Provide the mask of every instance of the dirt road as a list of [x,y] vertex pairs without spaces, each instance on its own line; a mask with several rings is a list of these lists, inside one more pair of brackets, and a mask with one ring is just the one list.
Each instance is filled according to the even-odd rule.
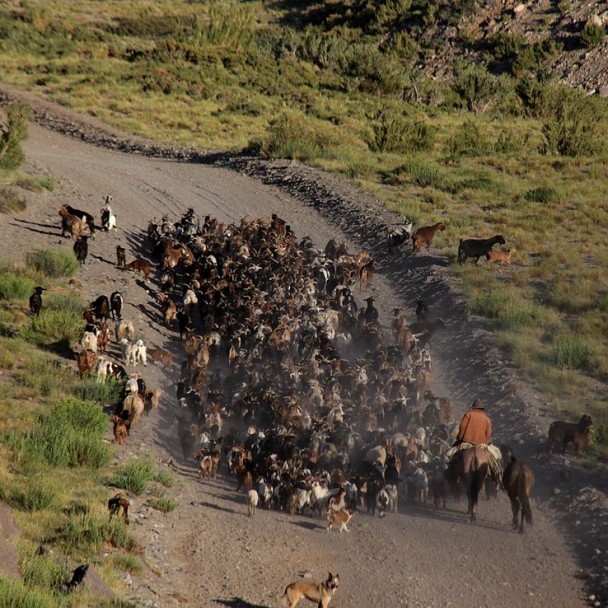
[[[324,521],[259,509],[256,518],[247,518],[243,495],[236,495],[233,480],[225,476],[216,482],[198,482],[193,467],[182,461],[170,423],[177,409],[173,372],[150,364],[143,373],[149,387],[161,385],[165,390],[159,414],[145,419],[120,452],[119,460],[135,454],[151,454],[160,463],[171,463],[181,479],[175,493],[180,507],[166,516],[135,501],[133,530],[144,548],[145,573],[126,578],[122,593],[144,605],[205,607],[214,605],[256,607],[277,605],[272,598],[303,571],[320,580],[330,571],[340,573],[341,585],[331,605],[338,608],[397,607],[528,607],[582,606],[589,591],[577,576],[581,567],[560,529],[559,518],[546,501],[554,482],[541,479],[537,494],[534,529],[522,536],[510,531],[510,508],[506,497],[480,504],[480,520],[475,526],[466,522],[464,503],[450,502],[447,511],[403,506],[401,513],[380,519],[357,513],[348,533],[325,533]],[[147,342],[168,348],[182,361],[176,334],[161,327],[158,308],[152,298],[155,285],[144,286],[133,274],[118,271],[114,265],[116,244],[126,246],[128,261],[141,246],[148,219],[166,213],[175,218],[191,206],[200,215],[210,214],[224,221],[238,221],[243,217],[269,217],[273,211],[286,219],[298,236],[310,235],[320,245],[332,237],[348,242],[351,251],[383,246],[382,235],[355,219],[365,214],[367,198],[345,185],[343,193],[356,198],[344,212],[316,210],[274,187],[229,170],[210,165],[144,158],[92,146],[33,125],[25,153],[35,171],[48,171],[61,182],[57,191],[44,197],[32,197],[27,210],[14,218],[0,217],[0,253],[7,258],[37,247],[71,246],[71,242],[60,239],[58,207],[65,202],[98,215],[105,195],[112,193],[119,229],[113,234],[100,233],[90,244],[90,258],[77,278],[89,298],[118,289],[125,293],[126,313]],[[443,261],[428,254],[417,260],[402,253],[392,262],[384,254],[374,293],[386,325],[391,307],[402,305],[412,318],[412,302],[419,294],[430,300],[433,314],[449,321],[448,330],[433,343],[434,392],[451,397],[461,413],[474,397],[482,395],[496,424],[496,438],[507,440],[527,455],[534,455],[544,420],[535,425],[523,399],[513,390],[512,373],[499,361],[491,365],[481,326],[466,322],[460,304],[445,287]]]

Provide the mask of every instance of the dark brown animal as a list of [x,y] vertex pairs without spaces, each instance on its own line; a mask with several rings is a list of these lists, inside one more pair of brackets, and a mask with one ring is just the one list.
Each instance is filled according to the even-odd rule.
[[171,368],[173,364],[172,355],[167,351],[163,349],[157,348],[147,348],[147,356],[154,362],[158,362],[162,364],[165,368]]
[[123,419],[121,416],[114,415],[110,418],[113,423],[113,432],[115,440],[115,443],[121,445],[128,436],[130,429],[130,419]]
[[470,239],[460,240],[458,250],[458,254],[457,258],[459,263],[462,264],[469,258],[475,258],[475,263],[477,264],[480,257],[485,256],[489,261],[490,257],[490,251],[495,244],[505,245],[505,240],[503,236],[498,234],[488,239]]
[[524,462],[520,462],[512,455],[503,473],[502,482],[511,502],[513,518],[513,528],[522,533],[524,532],[524,519],[530,527],[533,525],[533,518],[529,498],[530,493],[533,487],[535,478],[534,473],[530,465]]
[[558,421],[553,422],[549,428],[549,442],[548,446],[549,452],[554,452],[559,449],[560,453],[565,453],[566,448],[569,443],[573,443],[574,454],[578,457],[582,451],[588,447],[589,437],[593,423],[591,417],[585,413],[581,418],[577,424]]
[[130,502],[125,493],[119,492],[113,497],[108,501],[108,509],[110,516],[110,520],[115,515],[120,517],[120,510],[122,509],[124,519],[126,524],[129,524],[128,511],[130,506]]
[[436,232],[445,230],[445,225],[442,223],[437,223],[431,226],[425,226],[415,230],[412,234],[412,243],[414,252],[418,252],[424,248],[429,249]]
[[120,267],[126,267],[126,249],[120,246],[116,246],[117,266]]
[[126,269],[136,271],[143,274],[145,280],[147,280],[149,276],[152,267],[151,263],[145,260],[140,259],[136,259],[125,266]]

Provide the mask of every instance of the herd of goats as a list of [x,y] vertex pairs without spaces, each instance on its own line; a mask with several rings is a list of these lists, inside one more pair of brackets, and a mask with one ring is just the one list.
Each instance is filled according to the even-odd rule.
[[[151,219],[146,233],[150,260],[137,258],[127,265],[125,248],[117,247],[117,265],[141,273],[147,282],[152,269],[159,268],[157,301],[167,329],[177,325],[186,355],[177,384],[178,414],[173,421],[185,461],[198,460],[200,479],[216,477],[222,461],[235,479],[236,491],[245,491],[250,515],[259,504],[292,513],[309,512],[328,515],[328,530],[337,522],[343,530],[358,506],[375,516],[397,511],[400,499],[445,508],[448,487],[446,454],[459,431],[450,398],[436,396],[431,389],[432,363],[429,344],[434,332],[446,325],[440,318],[430,320],[428,305],[418,299],[415,322],[407,322],[402,308],[393,308],[390,337],[382,328],[372,295],[359,307],[353,293],[358,281],[361,291],[371,290],[375,262],[367,252],[354,255],[332,238],[322,250],[308,237],[299,240],[286,222],[273,213],[271,220],[257,219],[226,225],[209,216],[200,219],[191,208],[177,221]],[[149,349],[136,337],[132,321],[122,318],[123,296],[119,292],[97,298],[83,314],[87,322],[77,362],[81,375],[95,374],[100,382],[111,376],[124,383],[125,396],[112,418],[116,443],[123,443],[144,411],[157,408],[163,391],[150,391],[138,374],[128,374],[126,367],[147,363],[149,357],[171,367],[172,355],[163,349]],[[86,258],[79,246],[95,229],[92,216],[65,206],[61,208],[62,230],[75,238],[74,252],[83,264]],[[491,260],[492,246],[506,242],[500,234],[490,239],[471,239],[460,243],[458,261],[485,256],[489,260],[509,263],[511,251]],[[411,223],[389,234],[389,250],[411,239],[415,252],[429,245],[442,224],[412,230]],[[553,448],[563,448],[571,441],[578,453],[581,437],[588,438],[590,419],[575,425],[553,423]],[[108,319],[115,320],[115,335],[124,366],[105,356],[110,339]],[[523,531],[523,515],[530,524],[529,487],[521,502],[522,519],[519,524],[512,498],[514,525]],[[108,197],[102,213],[102,228],[109,231],[117,225]],[[129,507],[126,498],[117,494],[112,507]],[[496,484],[487,484],[488,494],[496,491]]]

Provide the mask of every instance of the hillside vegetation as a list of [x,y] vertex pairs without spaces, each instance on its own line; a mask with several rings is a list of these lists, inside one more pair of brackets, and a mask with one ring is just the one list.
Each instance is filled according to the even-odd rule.
[[0,5],[0,59],[5,80],[134,133],[178,144],[297,159],[342,174],[360,184],[419,225],[443,221],[448,227],[433,243],[453,261],[459,239],[503,234],[515,253],[512,267],[452,266],[455,284],[468,296],[470,313],[489,317],[499,343],[556,410],[575,418],[587,410],[600,424],[596,437],[597,454],[608,456],[606,384],[608,373],[608,210],[607,101],[558,84],[550,68],[607,49],[602,19],[588,21],[590,7],[575,2],[535,4],[531,30],[517,31],[513,4],[499,8],[474,1],[412,0],[305,2],[202,2],[166,1],[100,2],[31,0]]
[[[118,468],[111,469],[115,448],[106,440],[109,433],[108,413],[122,398],[123,386],[112,382],[99,384],[94,378],[80,378],[75,371],[73,361],[64,357],[80,339],[83,304],[78,294],[66,285],[66,279],[76,272],[78,264],[72,252],[58,249],[31,251],[25,264],[6,263],[0,264],[0,359],[2,399],[0,403],[0,500],[10,506],[20,533],[17,544],[20,581],[13,581],[0,577],[0,606],[29,608],[88,607],[126,608],[129,604],[117,599],[102,599],[97,591],[80,588],[67,593],[66,586],[76,565],[86,563],[94,566],[111,587],[120,587],[120,576],[141,570],[140,549],[121,518],[108,519],[107,503],[110,484],[141,495],[150,480],[169,486],[173,480],[147,460],[135,459]],[[40,284],[52,289],[53,295],[47,296],[39,317],[29,315],[27,301],[35,286]],[[159,509],[154,502],[163,497],[157,490],[150,489],[149,503]]]

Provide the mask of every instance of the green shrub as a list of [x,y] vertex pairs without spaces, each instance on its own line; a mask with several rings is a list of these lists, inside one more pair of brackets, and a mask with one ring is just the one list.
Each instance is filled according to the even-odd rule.
[[26,262],[28,267],[40,272],[49,277],[55,278],[62,277],[72,277],[78,269],[79,265],[72,251],[59,248],[51,250],[36,250],[26,254]]
[[556,190],[549,186],[541,186],[527,191],[523,197],[528,201],[546,204],[555,203],[559,202],[559,196]]
[[583,45],[588,48],[592,48],[602,43],[606,35],[605,29],[603,25],[596,23],[588,23],[583,30],[580,38]]
[[326,129],[321,128],[319,124],[312,124],[310,119],[301,114],[291,112],[284,114],[270,123],[266,140],[263,143],[260,152],[263,156],[278,158],[290,158],[308,161],[325,156],[327,149],[333,141],[330,132]]
[[472,120],[466,120],[456,132],[446,143],[448,155],[451,157],[456,157],[464,155],[473,156],[479,156],[488,153],[492,146],[488,140],[484,137],[476,122]]
[[49,595],[39,591],[26,588],[22,582],[4,579],[0,579],[0,608],[50,608],[55,605]]
[[437,164],[415,157],[411,157],[402,165],[393,170],[389,176],[389,181],[402,183],[401,175],[406,174],[411,182],[423,188],[435,188],[439,190],[452,191],[454,187],[454,181]]
[[515,154],[523,152],[525,149],[525,136],[516,134],[514,131],[506,129],[501,129],[499,133],[493,150],[498,154]]
[[467,305],[468,314],[479,314],[494,320],[497,329],[505,330],[542,325],[545,315],[543,307],[530,304],[508,289],[491,289],[477,292],[469,301]]
[[413,120],[402,116],[394,112],[383,112],[372,124],[373,135],[368,144],[373,151],[382,152],[414,153],[428,150],[432,147],[434,139],[433,132],[430,126],[424,120]]
[[10,271],[0,273],[0,300],[20,299],[23,300],[29,297],[33,291],[34,286],[34,282],[30,279],[18,273]]
[[34,467],[47,465],[56,467],[81,466],[99,468],[108,464],[112,456],[112,449],[104,440],[108,425],[107,417],[96,403],[78,401],[74,399],[68,399],[54,407],[51,412],[40,415],[37,426],[22,434],[14,432],[10,435],[8,445],[18,452],[21,461]]
[[484,113],[490,106],[494,100],[498,90],[498,86],[497,79],[488,72],[486,67],[482,65],[469,63],[463,61],[456,65],[452,88],[464,102],[468,110],[477,114]]
[[156,472],[156,467],[150,459],[146,458],[135,458],[128,463],[116,469],[111,481],[112,485],[132,492],[137,495],[143,494],[149,482],[154,479]]
[[0,169],[7,169],[12,170],[17,168],[22,164],[25,159],[21,144],[28,136],[28,125],[30,110],[28,106],[21,104],[8,104],[4,109],[6,116],[6,122],[4,125],[0,120]]
[[123,391],[123,385],[118,381],[114,379],[99,383],[96,378],[89,378],[78,381],[74,386],[72,392],[74,396],[81,400],[95,402],[106,405],[116,405],[122,401]]

